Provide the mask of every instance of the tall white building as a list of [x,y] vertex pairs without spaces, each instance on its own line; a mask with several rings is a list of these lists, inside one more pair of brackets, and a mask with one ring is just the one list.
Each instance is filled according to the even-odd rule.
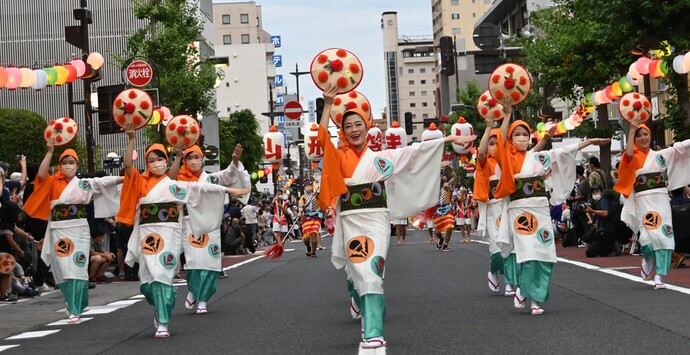
[[[424,119],[435,117],[435,104],[434,93],[436,81],[433,42],[432,36],[405,36],[398,33],[397,12],[383,12],[381,22],[381,26],[383,33],[383,40],[386,82],[387,105],[386,110],[388,122],[398,121],[402,127],[405,127],[405,113],[409,112],[414,122],[420,122]],[[414,125],[411,141],[421,141],[422,125]]]
[[[220,118],[227,116],[233,112],[249,108],[254,114],[259,122],[262,134],[268,131],[270,124],[268,117],[262,116],[263,112],[269,112],[269,86],[275,76],[275,67],[272,60],[275,48],[271,41],[271,35],[263,30],[261,7],[254,2],[213,3],[214,45],[216,57],[228,57],[229,66],[223,68],[224,76],[216,91],[216,107]],[[273,95],[277,95],[277,90],[273,90]]]

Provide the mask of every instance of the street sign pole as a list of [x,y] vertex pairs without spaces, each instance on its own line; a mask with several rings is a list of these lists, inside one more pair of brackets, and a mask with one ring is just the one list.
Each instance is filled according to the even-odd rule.
[[[310,72],[300,72],[299,70],[298,63],[296,63],[294,72],[290,72],[290,74],[295,76],[296,80],[296,91],[298,103],[301,98],[299,87],[299,76],[302,75],[310,74]],[[302,151],[303,147],[298,146],[300,151],[299,162],[300,177],[301,177],[304,169],[304,163]],[[298,140],[304,140],[304,137],[300,129],[298,129]],[[301,190],[301,183],[300,188]]]

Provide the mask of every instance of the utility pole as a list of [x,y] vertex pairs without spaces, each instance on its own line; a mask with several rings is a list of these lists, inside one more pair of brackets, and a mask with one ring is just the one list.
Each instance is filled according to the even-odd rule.
[[[302,72],[299,71],[298,63],[295,63],[295,72],[290,72],[290,74],[295,76],[296,80],[296,90],[297,100],[299,103],[301,99],[299,87],[299,76],[309,74],[311,73],[306,71]],[[300,190],[302,187],[302,182],[303,178],[304,166],[303,151],[304,147],[298,145],[299,159],[299,172],[300,180],[299,184]],[[298,140],[304,142],[304,136],[301,131],[301,129],[298,129]]]

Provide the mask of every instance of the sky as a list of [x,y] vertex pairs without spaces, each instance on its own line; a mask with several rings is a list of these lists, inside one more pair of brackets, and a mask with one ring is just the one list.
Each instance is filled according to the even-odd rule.
[[[349,50],[359,57],[364,69],[364,79],[356,90],[361,92],[370,100],[374,117],[379,118],[386,105],[385,81],[383,51],[383,36],[380,24],[382,12],[396,11],[398,15],[398,27],[399,35],[432,35],[431,0],[353,0],[349,1],[305,0],[257,0],[256,4],[262,6],[263,28],[272,35],[281,35],[282,47],[277,49],[275,54],[282,55],[283,67],[277,69],[277,74],[283,74],[290,94],[295,92],[295,77],[288,73],[295,70],[295,63],[299,64],[300,71],[309,71],[309,66],[313,58],[324,49],[335,47]],[[300,80],[300,95],[304,97],[303,106],[306,110],[306,101],[321,97],[321,92],[314,84],[309,75],[301,75]],[[236,2],[214,0],[214,3],[227,2]]]

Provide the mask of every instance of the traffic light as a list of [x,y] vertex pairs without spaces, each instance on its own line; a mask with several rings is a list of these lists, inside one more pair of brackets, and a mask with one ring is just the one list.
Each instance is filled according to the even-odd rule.
[[101,86],[97,88],[98,104],[98,118],[99,134],[109,134],[121,132],[120,127],[115,124],[112,114],[112,107],[117,95],[125,89],[125,85],[113,85],[109,86]]
[[441,70],[441,73],[447,76],[455,75],[455,60],[454,41],[452,37],[448,36],[440,37]]
[[405,120],[405,130],[407,135],[412,135],[413,133],[413,122],[412,113],[410,112],[405,112],[404,116]]
[[315,99],[315,106],[316,118],[317,122],[320,122],[322,114],[323,114],[324,103],[324,99],[321,97]]

